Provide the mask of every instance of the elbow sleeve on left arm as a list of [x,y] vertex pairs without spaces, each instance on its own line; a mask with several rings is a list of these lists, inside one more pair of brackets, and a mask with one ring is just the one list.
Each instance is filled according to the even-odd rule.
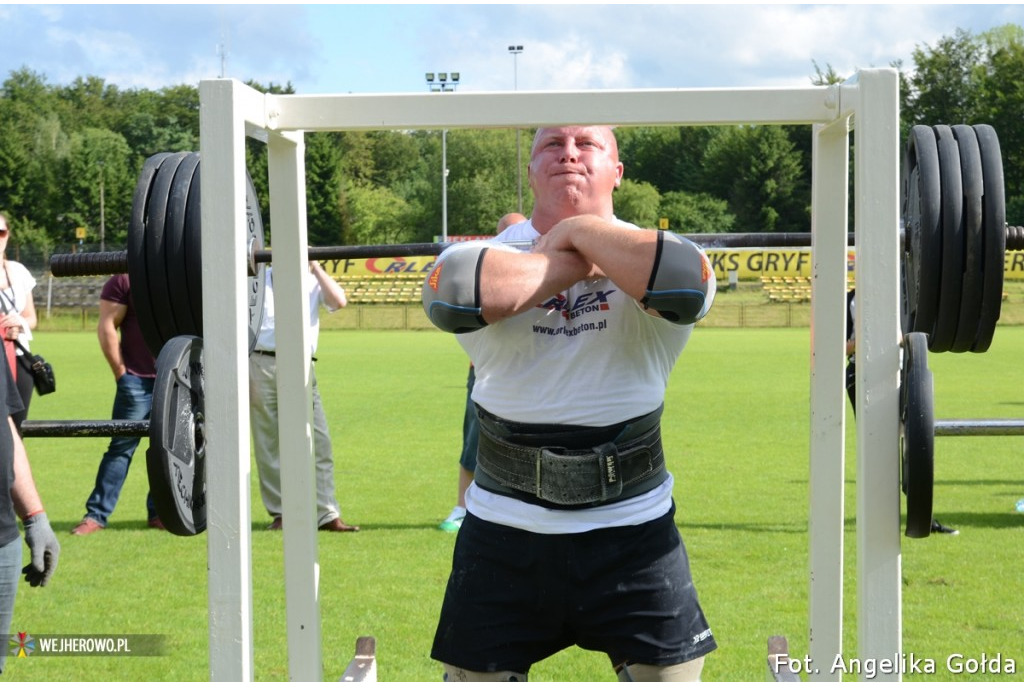
[[668,231],[659,231],[656,255],[645,296],[641,301],[644,306],[655,310],[664,318],[675,323],[684,324],[694,323],[707,313],[713,301],[716,290],[716,278],[710,261],[705,253],[693,242]]

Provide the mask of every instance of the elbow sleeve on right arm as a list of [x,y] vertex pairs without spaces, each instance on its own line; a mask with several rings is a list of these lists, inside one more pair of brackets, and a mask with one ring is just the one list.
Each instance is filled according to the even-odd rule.
[[458,245],[442,254],[426,279],[422,291],[422,301],[424,310],[431,322],[441,330],[452,333],[466,333],[478,330],[488,325],[483,319],[479,285],[481,265],[487,246],[464,246]]
[[709,259],[695,243],[667,231],[658,233],[658,247],[647,290],[641,304],[656,310],[664,319],[681,324],[691,324],[703,317],[708,311],[713,301],[716,289],[716,279]]

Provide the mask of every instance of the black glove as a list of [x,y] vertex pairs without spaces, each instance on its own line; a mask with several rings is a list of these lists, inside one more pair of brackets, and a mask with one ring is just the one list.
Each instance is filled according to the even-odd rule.
[[25,541],[29,548],[31,555],[31,562],[22,569],[26,579],[33,587],[40,586],[46,586],[49,580],[57,566],[60,550],[60,545],[49,523],[48,518],[45,512],[39,512],[24,521]]

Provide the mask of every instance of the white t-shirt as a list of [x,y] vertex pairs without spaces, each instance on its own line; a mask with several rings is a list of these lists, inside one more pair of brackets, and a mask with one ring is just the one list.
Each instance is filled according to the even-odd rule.
[[[275,324],[275,312],[274,293],[272,277],[272,266],[266,269],[263,319],[257,338],[255,349],[265,351],[276,351]],[[308,293],[311,354],[315,354],[318,342],[319,326],[319,306],[323,301],[321,287],[313,274],[307,271],[303,274],[304,284]]]
[[[456,335],[475,366],[476,380],[471,398],[490,413],[514,422],[606,427],[653,411],[662,405],[669,375],[693,329],[693,325],[678,325],[647,313],[641,305],[606,278],[578,282],[567,290],[528,311],[473,332]],[[553,510],[482,490],[474,485],[467,494],[467,508],[475,515],[494,522],[543,533],[581,532],[599,527],[640,524],[666,513],[671,505],[672,477],[660,486],[640,496],[609,505],[579,510]],[[540,236],[529,221],[509,227],[490,242],[531,242]]]
[[[8,261],[6,265],[9,284],[7,288],[0,290],[0,299],[3,311],[14,311],[19,313],[23,311],[27,305],[28,298],[38,282],[35,279],[25,266],[18,262]],[[30,342],[33,337],[28,325],[23,325],[19,341],[26,349],[30,349]],[[19,356],[23,354],[21,348],[16,348]]]

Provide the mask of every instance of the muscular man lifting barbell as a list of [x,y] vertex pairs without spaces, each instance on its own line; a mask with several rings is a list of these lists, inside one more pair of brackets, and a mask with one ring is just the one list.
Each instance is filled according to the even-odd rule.
[[[610,127],[567,127],[538,130],[532,150],[528,176],[536,201],[530,222],[513,226],[492,240],[453,246],[441,255],[423,287],[424,310],[439,328],[456,334],[477,370],[472,397],[478,408],[480,435],[476,479],[465,495],[468,511],[457,538],[452,570],[431,655],[445,664],[447,680],[522,680],[533,664],[573,644],[607,653],[621,680],[698,680],[705,655],[717,646],[696,597],[684,545],[674,522],[673,481],[662,454],[659,425],[667,377],[696,323],[712,306],[716,282],[710,261],[694,243],[666,231],[642,230],[614,219],[612,193],[623,177],[616,141]],[[505,246],[504,241],[537,241],[529,253]]]

